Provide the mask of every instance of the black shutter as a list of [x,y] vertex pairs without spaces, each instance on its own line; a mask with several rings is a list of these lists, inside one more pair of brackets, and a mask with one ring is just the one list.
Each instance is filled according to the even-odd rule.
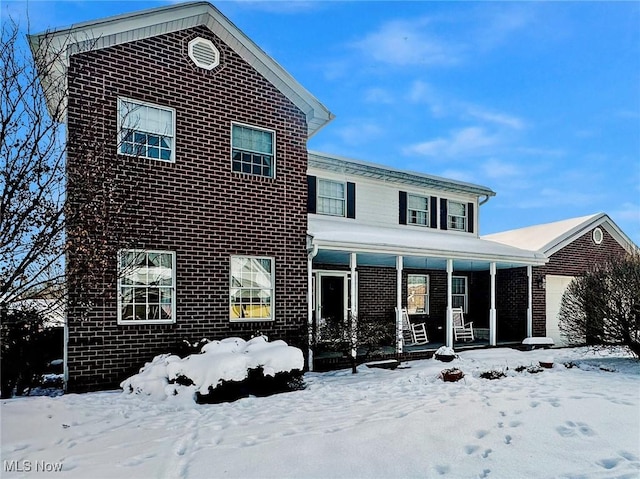
[[437,197],[433,196],[431,197],[430,198],[430,227],[432,228],[436,228],[436,230],[438,226],[437,223],[437,201],[438,201]]
[[403,191],[399,191],[399,224],[407,224],[407,192]]
[[448,204],[446,199],[442,198],[440,200],[440,226],[442,230],[447,230],[447,223],[448,217],[447,211],[448,213],[447,206]]
[[356,218],[356,194],[355,187],[356,187],[355,183],[347,182],[347,201],[346,207],[347,211],[346,212],[347,218]]
[[317,181],[315,176],[307,175],[307,212],[316,214],[316,185]]
[[474,203],[468,203],[468,215],[467,223],[468,221],[467,231],[470,233],[474,233]]

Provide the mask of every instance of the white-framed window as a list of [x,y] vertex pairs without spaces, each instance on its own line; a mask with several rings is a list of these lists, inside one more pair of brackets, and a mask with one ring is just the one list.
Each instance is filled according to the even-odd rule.
[[266,177],[273,178],[275,174],[275,132],[270,130],[237,123],[232,123],[232,171]]
[[343,182],[324,179],[318,179],[317,190],[317,213],[322,214],[336,216],[345,216],[346,208],[346,184]]
[[468,285],[466,276],[452,276],[452,307],[455,308],[461,307],[466,314],[468,307]]
[[467,204],[465,203],[448,200],[448,204],[447,213],[448,217],[447,221],[448,229],[452,230],[467,231]]
[[236,256],[232,256],[230,260],[230,321],[262,321],[274,319],[274,288],[275,284],[274,265],[274,259],[270,257]]
[[407,291],[407,309],[409,314],[429,314],[429,275],[419,274],[408,274]]
[[175,109],[130,99],[118,98],[118,153],[125,155],[171,162],[175,162]]
[[429,197],[408,194],[407,197],[407,223],[412,224],[426,226],[430,226]]
[[120,250],[118,256],[118,320],[119,324],[148,323],[175,323],[175,253],[170,251]]

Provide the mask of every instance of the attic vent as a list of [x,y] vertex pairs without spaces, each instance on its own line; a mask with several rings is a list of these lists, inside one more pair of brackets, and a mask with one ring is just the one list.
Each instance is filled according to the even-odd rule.
[[600,227],[596,227],[593,231],[592,233],[592,237],[593,241],[596,245],[600,245],[603,241],[604,235],[603,237],[603,232]]
[[189,56],[197,66],[209,70],[211,70],[220,64],[220,56],[219,52],[212,42],[203,38],[199,37],[190,41],[188,47]]

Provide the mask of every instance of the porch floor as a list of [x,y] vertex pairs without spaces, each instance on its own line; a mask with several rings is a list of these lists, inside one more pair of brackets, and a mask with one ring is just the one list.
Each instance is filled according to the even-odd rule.
[[[443,346],[445,343],[431,342],[424,345],[405,346],[403,353],[397,354],[394,346],[389,346],[380,348],[368,356],[364,356],[364,352],[358,352],[357,361],[358,364],[377,360],[392,359],[397,359],[402,362],[407,361],[426,359],[432,358],[436,350]],[[320,372],[350,368],[351,366],[350,358],[340,353],[333,352],[321,353],[314,354],[314,371]],[[467,350],[490,348],[488,340],[484,339],[477,339],[473,341],[463,342],[456,342],[453,347],[456,352]],[[517,347],[521,345],[521,341],[498,341],[496,347]]]

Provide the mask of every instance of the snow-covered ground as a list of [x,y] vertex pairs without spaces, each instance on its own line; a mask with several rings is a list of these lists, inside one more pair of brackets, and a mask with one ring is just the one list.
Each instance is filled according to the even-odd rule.
[[[634,478],[640,477],[640,364],[622,354],[599,355],[582,349],[520,351],[509,349],[465,351],[454,362],[445,364],[433,359],[406,363],[396,370],[371,369],[361,365],[356,376],[347,371],[306,374],[307,389],[265,398],[246,398],[230,404],[197,405],[180,397],[156,402],[138,395],[126,395],[118,391],[54,397],[30,397],[1,401],[2,477],[33,477],[40,470],[60,472],[40,472],[58,478],[217,478],[411,478]],[[459,366],[467,376],[457,383],[446,383],[438,378],[441,369]],[[552,355],[555,367],[535,374],[515,371],[515,367],[534,365]],[[496,380],[480,379],[479,374],[490,369],[506,369],[507,377]],[[574,368],[562,365],[573,360]]]

